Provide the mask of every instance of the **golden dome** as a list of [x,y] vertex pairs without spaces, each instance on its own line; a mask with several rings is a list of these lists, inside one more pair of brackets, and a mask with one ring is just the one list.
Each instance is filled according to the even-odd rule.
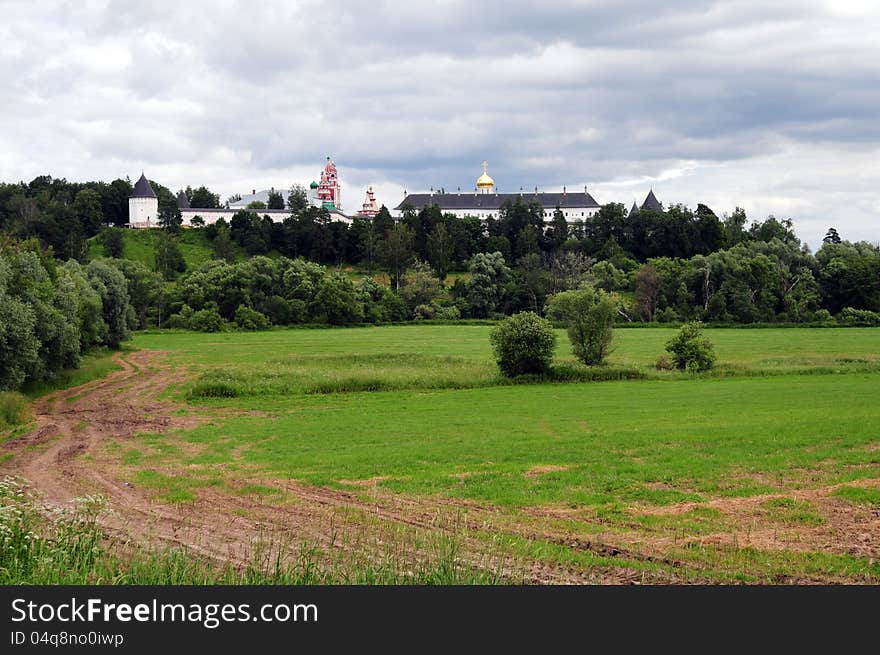
[[482,175],[478,178],[476,183],[478,188],[485,188],[494,186],[494,180],[488,175],[487,171],[488,167],[488,163],[484,161],[482,164],[483,171]]

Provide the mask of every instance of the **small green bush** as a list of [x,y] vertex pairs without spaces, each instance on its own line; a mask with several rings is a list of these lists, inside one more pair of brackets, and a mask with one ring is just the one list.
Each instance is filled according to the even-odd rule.
[[709,339],[702,336],[703,324],[698,321],[684,324],[678,334],[666,344],[666,349],[670,354],[676,368],[693,372],[698,372],[713,369],[715,362],[715,355],[713,346]]
[[835,321],[833,317],[830,312],[826,309],[822,308],[813,313],[812,321],[816,323],[821,323],[825,325],[834,325]]
[[507,318],[500,322],[492,331],[490,337],[497,363],[503,375],[510,377],[528,374],[542,374],[548,371],[552,361],[556,340],[556,336],[551,323],[533,312],[523,312]]
[[262,330],[266,330],[271,327],[271,323],[268,317],[260,312],[245,305],[241,305],[237,307],[234,317],[235,322],[239,329],[253,331]]
[[16,392],[0,392],[0,427],[10,427],[20,425],[26,422],[30,416],[27,403],[27,399],[21,394]]
[[461,319],[461,313],[459,308],[454,305],[449,306],[442,306],[437,309],[435,316],[436,319],[443,320],[457,320]]
[[189,328],[195,331],[204,332],[219,332],[224,331],[227,327],[227,323],[216,309],[211,308],[194,312],[189,322]]

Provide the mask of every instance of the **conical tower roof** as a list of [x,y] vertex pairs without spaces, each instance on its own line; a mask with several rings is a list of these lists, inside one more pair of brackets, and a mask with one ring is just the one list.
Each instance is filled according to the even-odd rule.
[[639,211],[639,209],[635,200],[629,212],[628,217],[628,218],[631,217]]
[[181,190],[177,197],[178,209],[190,209],[191,207],[190,202],[185,192]]
[[656,197],[651,189],[645,200],[642,205],[641,209],[653,211],[658,212],[662,212],[663,210],[662,204],[660,202]]
[[157,198],[157,197],[149,182],[142,171],[142,174],[134,186],[133,191],[130,197],[133,198]]

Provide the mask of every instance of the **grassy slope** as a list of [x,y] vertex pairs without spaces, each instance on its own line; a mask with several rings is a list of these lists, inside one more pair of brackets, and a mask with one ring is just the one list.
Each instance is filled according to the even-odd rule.
[[[159,229],[132,229],[123,231],[125,247],[124,258],[137,261],[152,269],[155,264],[155,246]],[[178,241],[179,247],[189,270],[196,267],[212,258],[213,250],[210,243],[202,230],[192,230],[186,229],[181,231]],[[104,249],[97,237],[90,240],[89,247],[90,258],[106,256]]]

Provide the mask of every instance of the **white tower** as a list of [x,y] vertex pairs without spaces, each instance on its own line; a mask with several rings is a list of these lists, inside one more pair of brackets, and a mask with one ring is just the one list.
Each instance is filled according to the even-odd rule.
[[158,199],[148,180],[143,173],[134,186],[133,191],[129,199],[129,223],[131,228],[144,228],[157,225],[158,217]]

